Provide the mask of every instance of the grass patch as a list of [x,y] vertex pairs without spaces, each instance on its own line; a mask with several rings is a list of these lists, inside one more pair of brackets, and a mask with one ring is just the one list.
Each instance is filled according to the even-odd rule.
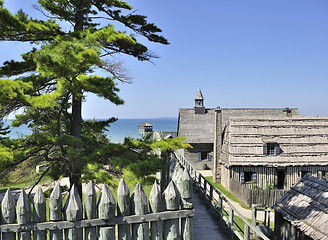
[[205,177],[207,181],[208,181],[217,189],[228,198],[233,201],[239,203],[241,207],[251,210],[251,208],[249,207],[244,203],[240,200],[233,194],[223,187],[221,184],[215,183],[212,181],[212,177]]

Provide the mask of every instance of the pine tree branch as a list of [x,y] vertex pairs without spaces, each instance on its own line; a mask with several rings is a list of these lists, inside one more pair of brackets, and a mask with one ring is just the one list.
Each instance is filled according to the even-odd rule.
[[32,192],[32,191],[37,184],[39,184],[39,183],[42,179],[52,167],[53,167],[57,164],[59,164],[57,163],[63,159],[60,158],[57,160],[45,170],[39,178],[33,185],[28,194],[28,198]]

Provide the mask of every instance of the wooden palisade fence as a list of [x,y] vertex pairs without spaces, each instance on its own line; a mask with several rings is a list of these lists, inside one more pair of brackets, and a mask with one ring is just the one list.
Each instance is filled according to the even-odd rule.
[[40,187],[34,196],[33,207],[33,216],[31,221],[31,205],[24,190],[21,191],[16,204],[12,192],[8,189],[1,205],[1,221],[0,230],[3,240],[27,240],[43,240],[47,239],[54,240],[99,240],[169,240],[178,239],[193,240],[193,218],[194,212],[192,202],[192,180],[187,170],[180,170],[179,175],[168,185],[162,195],[159,185],[155,182],[152,188],[149,198],[149,206],[147,202],[147,198],[140,184],[137,184],[131,196],[125,180],[121,179],[117,190],[117,204],[107,185],[104,185],[98,201],[94,185],[90,181],[86,188],[83,204],[74,185],[66,202],[62,208],[62,193],[58,182],[50,195],[49,208],[49,221],[46,221],[46,200]]
[[[258,227],[249,222],[216,188],[201,174],[182,156],[180,155],[178,151],[174,151],[175,158],[171,160],[172,164],[177,161],[186,169],[187,169],[196,186],[204,196],[204,198],[208,200],[212,207],[215,211],[220,221],[224,221],[229,228],[231,232],[231,239],[234,239],[235,235],[239,240],[249,240],[251,236],[250,235],[250,231],[260,239],[269,240],[267,236],[258,229]],[[236,215],[243,221],[244,227],[243,229],[233,220]],[[226,206],[226,211],[224,206]]]

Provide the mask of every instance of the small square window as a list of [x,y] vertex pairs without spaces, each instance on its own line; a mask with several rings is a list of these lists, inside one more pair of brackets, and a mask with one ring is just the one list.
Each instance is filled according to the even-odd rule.
[[279,155],[281,152],[281,150],[278,143],[268,143],[264,145],[264,154],[267,155],[272,156]]

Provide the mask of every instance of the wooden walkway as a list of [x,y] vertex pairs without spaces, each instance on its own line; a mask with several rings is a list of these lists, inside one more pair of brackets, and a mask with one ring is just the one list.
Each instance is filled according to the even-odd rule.
[[220,239],[224,240],[226,239],[230,239],[230,233],[228,228],[217,220],[212,214],[208,208],[208,206],[201,196],[198,191],[194,188],[193,196],[195,209],[194,224],[194,232],[195,240],[215,240]]

